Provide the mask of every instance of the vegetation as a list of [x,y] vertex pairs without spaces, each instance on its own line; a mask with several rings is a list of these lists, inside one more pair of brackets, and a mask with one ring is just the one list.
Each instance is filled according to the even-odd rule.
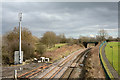
[[45,44],[47,47],[52,48],[54,46],[55,46],[56,41],[57,42],[56,38],[57,38],[56,34],[53,32],[47,31],[49,32],[44,33],[43,37],[41,38],[41,42]]
[[61,34],[57,36],[57,39],[58,43],[66,43],[67,41],[67,40],[64,34]]
[[44,44],[40,43],[37,45],[36,44],[36,49],[37,55],[43,55],[44,52],[46,52],[46,46]]
[[120,55],[118,55],[119,50],[120,52],[120,48],[119,45],[120,47],[120,42],[109,42],[105,48],[106,57],[107,57],[109,61],[116,71],[118,71],[119,73],[120,74],[120,71],[117,70],[120,70],[117,68],[120,68],[120,65],[118,65],[118,59],[120,59]]
[[52,51],[63,46],[67,45],[67,43],[57,43],[59,44],[55,44],[55,46],[51,48],[48,48],[47,51]]
[[[21,37],[22,41],[21,40],[22,44],[21,42],[22,46],[22,49],[24,57],[23,56],[24,61],[28,59],[30,59],[34,57],[36,57],[44,55],[45,52],[49,51],[53,51],[66,45],[71,46],[75,44],[79,45],[80,47],[81,45],[84,41],[88,42],[89,41],[100,41],[106,39],[106,32],[105,30],[99,31],[100,35],[96,36],[96,38],[94,37],[90,37],[80,36],[80,38],[79,39],[75,39],[71,37],[72,38],[66,38],[66,36],[64,34],[56,35],[57,34],[51,31],[49,31],[45,32],[41,38],[38,38],[32,35],[32,33],[26,28],[22,28],[22,33]],[[16,26],[13,30],[8,32],[2,36],[2,59],[3,64],[12,64],[14,61],[14,52],[19,50],[19,28],[16,28]],[[113,40],[113,38],[110,37],[108,38]],[[69,53],[69,51],[65,52],[68,53]],[[119,39],[118,37],[117,40]]]
[[[7,33],[3,36],[3,40],[2,51],[2,56],[3,62],[2,60],[3,64],[10,64],[14,62],[14,53],[15,51],[19,51],[19,29],[15,27],[14,30]],[[34,43],[36,42],[33,37],[30,31],[26,28],[22,28],[22,36],[21,34],[22,40],[22,44],[21,42],[22,48],[23,53],[24,51],[24,60],[27,59],[34,57],[33,52],[34,54],[34,46],[35,48]]]
[[90,37],[80,36],[79,41],[80,43],[85,42],[91,42],[98,41],[97,38],[93,37]]
[[100,41],[106,40],[107,36],[108,38],[107,30],[106,32],[103,28],[102,30],[99,30],[98,34],[99,35],[95,37]]
[[[71,38],[72,39],[67,39],[64,34],[61,34],[57,36],[54,32],[49,31],[43,34],[43,37],[41,38],[40,39],[32,35],[32,33],[26,28],[22,28],[22,33],[21,37],[22,41],[21,40],[23,55],[24,55],[23,57],[24,61],[28,59],[30,59],[34,57],[42,56],[46,51],[52,51],[63,46],[67,44],[71,44],[72,45],[74,44],[76,40]],[[3,64],[13,64],[14,62],[14,53],[15,51],[19,51],[19,28],[16,28],[16,27],[11,31],[10,31],[3,36],[1,37],[3,37],[2,44],[3,42],[2,49],[2,54],[3,52],[2,56]]]

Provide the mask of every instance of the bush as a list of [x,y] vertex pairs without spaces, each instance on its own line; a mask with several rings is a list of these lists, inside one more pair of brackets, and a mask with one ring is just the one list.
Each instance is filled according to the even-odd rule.
[[7,55],[6,53],[2,55],[2,60],[3,58],[2,63],[3,64],[10,64],[9,60],[10,62],[8,54]]
[[[3,40],[2,45],[3,43],[2,48],[2,56],[3,58],[2,59],[4,64],[9,64],[14,63],[14,53],[15,51],[19,51],[19,29],[15,28],[14,29],[14,30],[7,33],[3,36],[3,38],[2,42]],[[35,40],[32,35],[30,31],[28,29],[24,28],[22,28],[22,34],[21,39],[22,39],[21,43],[22,41],[21,46],[22,48],[21,49],[23,52],[23,60],[29,59],[34,57],[35,45]]]
[[22,45],[23,57],[24,60],[29,59],[35,57],[34,52],[35,50],[34,45],[26,42],[22,42]]
[[36,52],[41,55],[46,51],[46,46],[42,44],[38,44],[40,45],[37,45],[37,49]]
[[52,48],[54,45],[55,47],[55,45],[57,41],[57,37],[55,33],[53,32],[47,31],[49,32],[44,33],[43,37],[41,38],[41,42],[45,44],[48,48]]

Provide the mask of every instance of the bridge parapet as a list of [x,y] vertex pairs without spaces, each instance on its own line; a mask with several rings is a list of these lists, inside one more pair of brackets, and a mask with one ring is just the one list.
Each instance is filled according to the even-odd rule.
[[95,44],[95,46],[100,42],[83,42],[84,47],[87,48],[87,45],[90,44]]

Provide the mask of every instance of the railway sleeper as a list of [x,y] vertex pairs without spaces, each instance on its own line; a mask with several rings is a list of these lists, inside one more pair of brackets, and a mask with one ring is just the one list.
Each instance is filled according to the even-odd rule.
[[69,67],[72,68],[76,68],[78,65],[78,63],[71,63],[73,64]]
[[64,79],[62,78],[67,78],[67,80],[75,78],[79,78],[79,76],[82,70],[83,65],[84,66],[83,62],[86,57],[86,55],[90,52],[88,51],[92,48],[89,48],[83,52],[77,56],[77,57],[70,66],[69,68],[68,66],[68,68],[64,73],[61,78]]
[[61,77],[61,79],[59,80],[63,79],[67,79],[71,73],[73,69],[74,68],[69,68],[68,66],[68,68]]

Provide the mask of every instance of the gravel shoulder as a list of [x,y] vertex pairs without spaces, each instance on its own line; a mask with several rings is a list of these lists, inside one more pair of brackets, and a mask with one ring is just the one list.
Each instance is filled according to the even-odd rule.
[[95,46],[97,47],[93,47],[88,55],[88,56],[85,61],[84,64],[85,65],[83,69],[83,73],[81,74],[85,74],[81,77],[85,79],[90,78],[103,78],[101,79],[105,78],[104,79],[106,78],[105,75],[104,71],[100,62],[99,55],[99,45]]

